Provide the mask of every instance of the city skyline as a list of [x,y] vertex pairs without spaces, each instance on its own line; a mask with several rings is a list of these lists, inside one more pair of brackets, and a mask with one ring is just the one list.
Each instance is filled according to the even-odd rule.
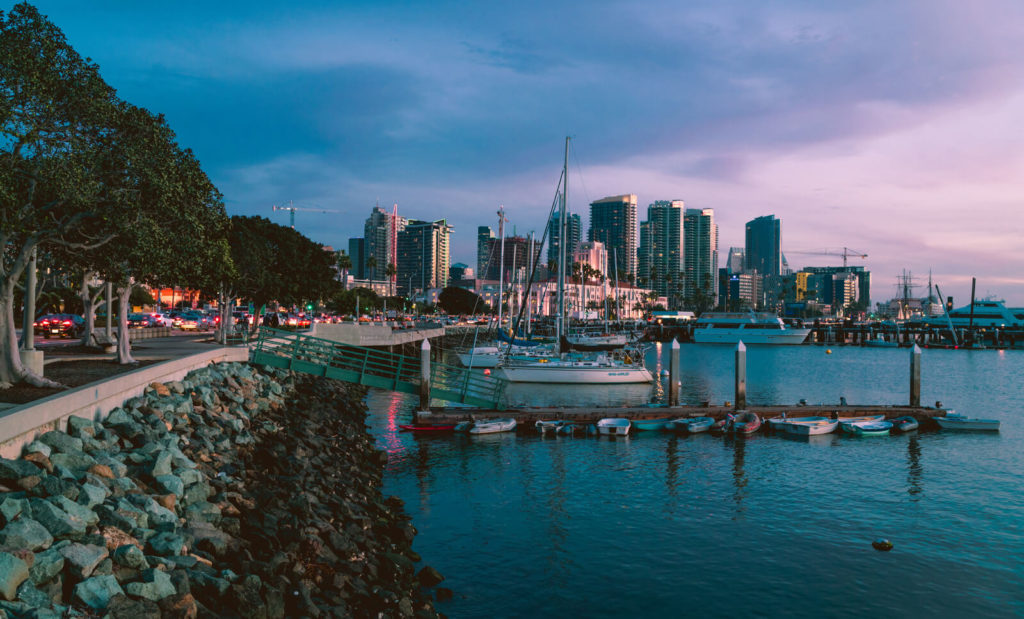
[[[929,268],[944,293],[966,303],[972,275],[978,277],[978,291],[1024,306],[1024,250],[1017,241],[1024,224],[1015,207],[1021,193],[1024,137],[1013,129],[1024,100],[1024,61],[1015,53],[1024,7],[1011,2],[976,7],[957,3],[862,3],[839,6],[647,3],[636,5],[549,3],[542,7],[482,6],[471,12],[454,3],[415,7],[382,3],[305,4],[286,7],[250,2],[244,12],[221,6],[89,6],[66,2],[36,4],[62,30],[79,53],[97,62],[105,79],[129,101],[166,115],[181,144],[193,149],[224,197],[230,214],[260,215],[287,226],[286,214],[271,212],[273,203],[343,210],[346,216],[297,212],[295,228],[318,242],[344,249],[376,202],[398,205],[403,216],[426,220],[445,218],[454,226],[452,261],[475,263],[476,230],[501,203],[520,234],[543,231],[558,177],[565,134],[573,135],[569,188],[570,211],[586,216],[588,203],[606,196],[636,193],[640,205],[674,199],[715,212],[720,248],[743,245],[744,222],[771,213],[784,222],[782,253],[853,247],[870,257],[850,262],[873,271],[872,300],[893,297],[898,274],[906,268],[925,282]],[[806,257],[786,253],[790,267],[841,265],[841,257]],[[626,30],[630,45],[605,45]]]

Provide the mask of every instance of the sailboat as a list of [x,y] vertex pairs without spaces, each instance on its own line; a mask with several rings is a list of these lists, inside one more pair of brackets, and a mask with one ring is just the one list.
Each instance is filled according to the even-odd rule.
[[[558,355],[550,358],[530,359],[507,357],[495,370],[497,376],[513,383],[584,384],[649,384],[653,382],[653,376],[643,364],[643,355],[635,353],[632,357],[628,353],[619,358],[604,354],[588,357]],[[556,341],[561,348],[565,342],[565,283],[568,174],[568,160],[569,138],[567,136],[562,180],[561,205],[559,217],[559,250],[557,292]]]

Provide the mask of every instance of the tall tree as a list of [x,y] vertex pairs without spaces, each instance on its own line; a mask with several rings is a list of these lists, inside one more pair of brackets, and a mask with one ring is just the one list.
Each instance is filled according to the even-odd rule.
[[117,189],[101,181],[99,171],[108,155],[106,140],[114,133],[115,92],[102,80],[95,64],[81,58],[69,45],[60,30],[25,2],[0,15],[0,249],[0,386],[25,380],[34,384],[53,384],[27,371],[18,355],[14,316],[14,291],[33,255],[40,247],[55,246],[84,251],[102,245],[114,237],[108,224],[119,215],[111,207],[111,193]]
[[341,277],[343,289],[347,290],[347,278],[349,270],[352,268],[353,264],[350,256],[343,251],[340,251],[337,260],[337,266],[341,274]]

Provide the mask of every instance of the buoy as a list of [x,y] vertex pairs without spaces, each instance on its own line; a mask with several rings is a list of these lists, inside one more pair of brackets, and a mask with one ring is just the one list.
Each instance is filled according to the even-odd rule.
[[826,352],[826,354],[830,354],[832,353],[831,349],[827,349]]
[[893,549],[893,545],[888,539],[879,538],[872,542],[872,547],[877,550],[882,551],[889,551]]
[[485,376],[489,376],[491,374],[491,370],[489,368],[485,368],[487,369],[484,369],[484,374]]

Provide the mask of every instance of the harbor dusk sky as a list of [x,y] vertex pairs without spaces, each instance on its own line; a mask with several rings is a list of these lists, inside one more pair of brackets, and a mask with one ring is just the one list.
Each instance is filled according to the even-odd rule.
[[326,2],[162,5],[41,1],[35,5],[63,30],[77,51],[98,63],[105,79],[127,100],[165,115],[183,146],[192,148],[225,198],[230,214],[261,215],[287,225],[287,213],[272,213],[271,204],[286,204],[344,211],[346,215],[298,212],[295,227],[318,242],[344,249],[377,201],[415,219],[446,219],[455,226],[453,261],[475,264],[476,225],[494,225],[500,203],[518,232],[542,232],[560,170],[564,135],[574,136],[570,173],[570,210],[587,218],[589,202],[610,195],[637,193],[641,216],[654,200],[683,199],[689,208],[713,208],[720,228],[719,265],[731,246],[743,246],[744,222],[767,213],[782,219],[782,246],[791,267],[841,264],[841,257],[799,255],[794,252],[851,247],[870,256],[850,263],[872,271],[872,302],[895,296],[897,275],[907,269],[926,284],[929,268],[943,292],[967,304],[971,277],[978,276],[978,295],[1005,298],[1009,305],[1024,306],[1024,215],[1024,133],[1018,129],[1024,106],[1024,59],[1017,50],[1024,34],[1024,5],[1014,2],[860,2],[824,6],[803,2],[486,3]]

